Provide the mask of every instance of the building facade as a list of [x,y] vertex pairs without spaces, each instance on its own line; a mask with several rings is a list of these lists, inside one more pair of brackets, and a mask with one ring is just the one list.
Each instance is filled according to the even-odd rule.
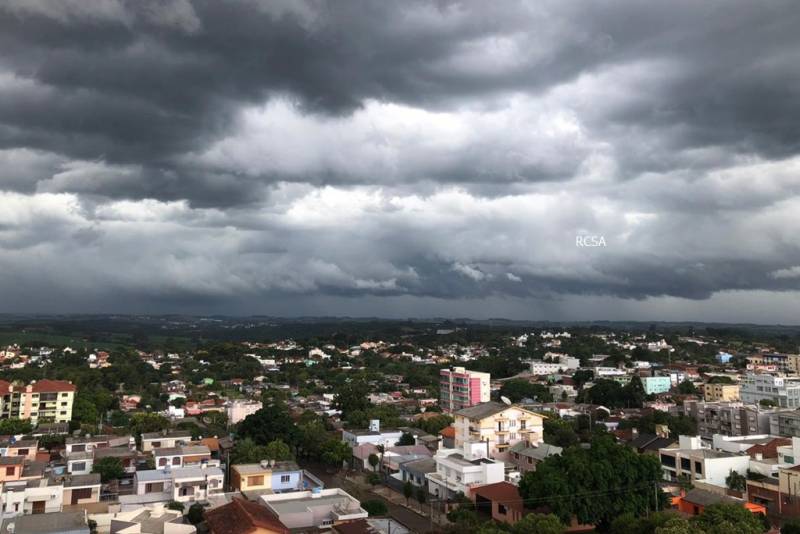
[[782,408],[800,408],[800,378],[796,378],[767,374],[748,373],[743,377],[740,392],[741,400],[747,404],[758,404],[764,401],[769,401],[775,406]]
[[46,380],[34,381],[27,385],[21,385],[0,380],[0,418],[28,419],[35,425],[41,422],[69,422],[72,418],[72,412],[74,399],[77,389],[70,381]]
[[704,400],[708,402],[732,402],[740,400],[740,386],[736,384],[704,383]]
[[440,405],[443,411],[451,413],[461,409],[490,401],[490,374],[467,370],[462,367],[455,367],[450,369],[441,369],[440,374]]
[[507,459],[509,448],[518,443],[524,442],[528,445],[537,445],[543,442],[543,416],[518,406],[494,402],[488,402],[454,412],[454,418],[455,437],[454,444],[456,449],[462,448],[465,443],[478,442],[487,449],[487,456],[492,458]]

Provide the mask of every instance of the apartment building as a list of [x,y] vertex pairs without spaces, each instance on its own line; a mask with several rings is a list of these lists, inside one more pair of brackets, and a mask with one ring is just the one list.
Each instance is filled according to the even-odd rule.
[[233,425],[237,424],[243,420],[248,416],[253,414],[259,410],[262,409],[263,405],[260,401],[250,400],[233,400],[226,403],[225,409],[229,425]]
[[645,377],[641,379],[645,393],[649,395],[669,392],[669,391],[672,386],[671,380],[669,376],[654,376],[650,377]]
[[518,406],[495,402],[487,402],[478,405],[460,410],[454,413],[455,448],[460,449],[468,442],[480,442],[487,450],[487,456],[499,459],[507,459],[509,448],[519,442],[524,442],[529,445],[537,445],[543,442],[543,416]]
[[720,434],[732,436],[747,436],[745,435],[776,433],[770,431],[770,421],[769,417],[770,411],[756,406],[749,406],[739,402],[711,402],[687,400],[679,412],[694,419],[697,423],[699,435],[710,437],[715,434]]
[[788,377],[780,375],[748,373],[743,377],[740,390],[741,400],[747,404],[758,404],[762,401],[770,401],[775,406],[782,408],[800,408],[800,377]]
[[703,386],[704,400],[708,402],[734,402],[740,400],[740,386],[737,384],[705,383]]
[[69,422],[72,418],[72,411],[74,399],[77,389],[71,382],[45,379],[25,385],[0,380],[0,418],[6,418],[29,419],[35,425],[41,422]]
[[470,407],[490,400],[490,374],[473,371],[469,371],[462,367],[454,367],[449,369],[441,369],[440,374],[440,406],[444,412],[452,413],[463,408]]
[[800,437],[800,412],[795,410],[779,410],[769,413],[769,430],[771,434],[789,437]]

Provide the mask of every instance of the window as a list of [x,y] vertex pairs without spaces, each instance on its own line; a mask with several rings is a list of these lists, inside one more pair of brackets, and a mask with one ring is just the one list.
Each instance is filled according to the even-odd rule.
[[334,524],[334,520],[332,519],[326,519],[322,521],[322,525],[325,526],[329,526]]
[[159,459],[158,465],[162,467],[167,465],[167,459],[162,457],[162,458]]
[[181,458],[179,457],[173,457],[172,460],[172,465],[177,466],[181,465]]
[[161,446],[161,442],[155,441],[156,442],[152,442],[152,447],[155,448],[159,448]]
[[86,468],[86,462],[74,462],[72,465],[72,471],[84,471]]
[[291,476],[287,474],[285,475],[281,475],[280,481],[282,482],[280,483],[289,483],[291,478]]
[[701,475],[703,474],[702,467],[702,463],[698,461],[695,461],[695,472],[697,475]]
[[507,514],[507,508],[502,504],[498,504],[498,513],[503,515]]
[[524,419],[520,421],[520,429],[525,431],[526,427],[527,420],[524,420]]
[[15,467],[11,466],[7,467],[6,468],[6,476],[13,476],[15,472]]
[[247,482],[248,486],[258,486],[263,485],[264,481],[264,476],[258,475],[260,476],[252,476],[248,477]]
[[72,446],[72,452],[84,452],[86,449],[86,445],[84,444],[76,444]]
[[19,449],[17,455],[20,456],[26,456],[29,454],[29,450],[27,449]]

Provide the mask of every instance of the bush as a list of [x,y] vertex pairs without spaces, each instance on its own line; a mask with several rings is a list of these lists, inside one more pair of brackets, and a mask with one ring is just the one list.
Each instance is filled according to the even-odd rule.
[[167,509],[178,511],[182,513],[183,513],[185,508],[184,504],[176,501],[172,501],[167,504]]
[[385,503],[381,500],[374,499],[376,500],[369,500],[362,502],[362,508],[368,512],[369,516],[382,516],[387,515],[388,509]]
[[202,505],[197,503],[191,505],[186,516],[191,524],[196,525],[203,521],[203,515],[204,509]]

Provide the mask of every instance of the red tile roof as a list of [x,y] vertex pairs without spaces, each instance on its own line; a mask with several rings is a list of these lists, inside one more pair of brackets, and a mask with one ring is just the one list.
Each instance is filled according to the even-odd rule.
[[452,426],[448,426],[441,430],[440,435],[446,438],[454,438],[455,436],[455,428]]
[[212,534],[248,534],[259,528],[264,529],[280,534],[289,534],[289,529],[284,525],[264,506],[239,498],[235,498],[229,503],[204,513]]
[[63,392],[67,391],[74,392],[77,390],[76,386],[67,381],[53,380],[43,379],[32,384],[32,392],[36,392],[40,393],[45,392]]
[[471,493],[482,497],[491,501],[500,503],[512,509],[520,511],[523,509],[522,502],[517,486],[505,481],[501,482],[474,487],[470,489]]
[[0,394],[6,394],[10,393],[10,391],[11,383],[3,380],[0,380]]

